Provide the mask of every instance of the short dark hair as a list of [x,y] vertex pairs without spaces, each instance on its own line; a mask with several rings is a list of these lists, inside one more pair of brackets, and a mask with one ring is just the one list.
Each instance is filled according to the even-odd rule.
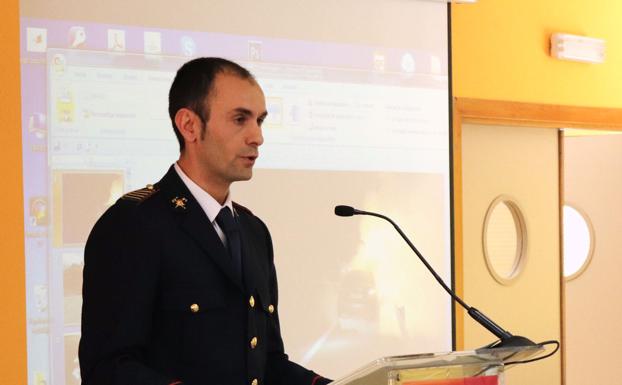
[[213,88],[214,80],[217,74],[226,73],[236,75],[243,79],[255,81],[254,77],[248,70],[234,62],[222,58],[212,57],[204,57],[194,59],[186,63],[178,70],[169,92],[169,114],[175,134],[179,142],[181,152],[185,147],[184,139],[175,123],[175,116],[178,110],[182,108],[188,108],[197,114],[205,125],[209,119],[209,110],[207,101]]

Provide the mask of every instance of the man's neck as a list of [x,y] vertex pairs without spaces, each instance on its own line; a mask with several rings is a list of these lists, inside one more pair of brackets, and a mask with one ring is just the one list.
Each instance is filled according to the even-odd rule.
[[212,180],[194,163],[182,155],[177,162],[178,165],[182,170],[190,179],[222,205],[224,204],[229,193],[229,184],[221,184],[215,183],[216,181]]

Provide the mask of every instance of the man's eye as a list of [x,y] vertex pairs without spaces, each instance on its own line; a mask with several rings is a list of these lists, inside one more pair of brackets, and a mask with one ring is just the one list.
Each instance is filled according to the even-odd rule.
[[244,124],[245,120],[246,122],[246,117],[242,116],[238,116],[234,118],[235,123],[238,124]]
[[263,122],[264,124],[265,118],[259,118],[257,121],[258,125],[261,126],[262,126]]

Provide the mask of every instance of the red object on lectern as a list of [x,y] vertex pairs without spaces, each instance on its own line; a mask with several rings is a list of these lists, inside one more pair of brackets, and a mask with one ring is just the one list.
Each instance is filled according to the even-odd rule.
[[499,385],[499,380],[498,376],[481,376],[479,377],[472,377],[453,379],[429,380],[416,381],[408,382],[403,382],[402,385]]

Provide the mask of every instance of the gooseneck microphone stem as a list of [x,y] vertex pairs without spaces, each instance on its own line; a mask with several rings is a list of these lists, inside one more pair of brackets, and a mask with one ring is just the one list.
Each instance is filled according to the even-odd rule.
[[419,259],[436,280],[452,298],[462,306],[473,319],[500,339],[501,343],[498,346],[536,345],[533,342],[526,338],[519,336],[513,336],[510,332],[506,331],[477,309],[470,306],[466,303],[450,289],[400,228],[393,220],[386,216],[381,214],[355,209],[349,206],[340,206],[335,206],[335,214],[339,216],[367,215],[377,217],[385,220],[393,226],[403,239],[415,253]]
[[420,260],[434,277],[436,280],[452,298],[468,311],[471,307],[467,304],[450,289],[422,255],[418,250],[415,245],[411,242],[401,229],[393,220],[388,217],[381,214],[366,211],[356,210],[355,214],[360,215],[367,215],[376,217],[381,218],[389,222],[393,226],[403,239],[415,253]]

